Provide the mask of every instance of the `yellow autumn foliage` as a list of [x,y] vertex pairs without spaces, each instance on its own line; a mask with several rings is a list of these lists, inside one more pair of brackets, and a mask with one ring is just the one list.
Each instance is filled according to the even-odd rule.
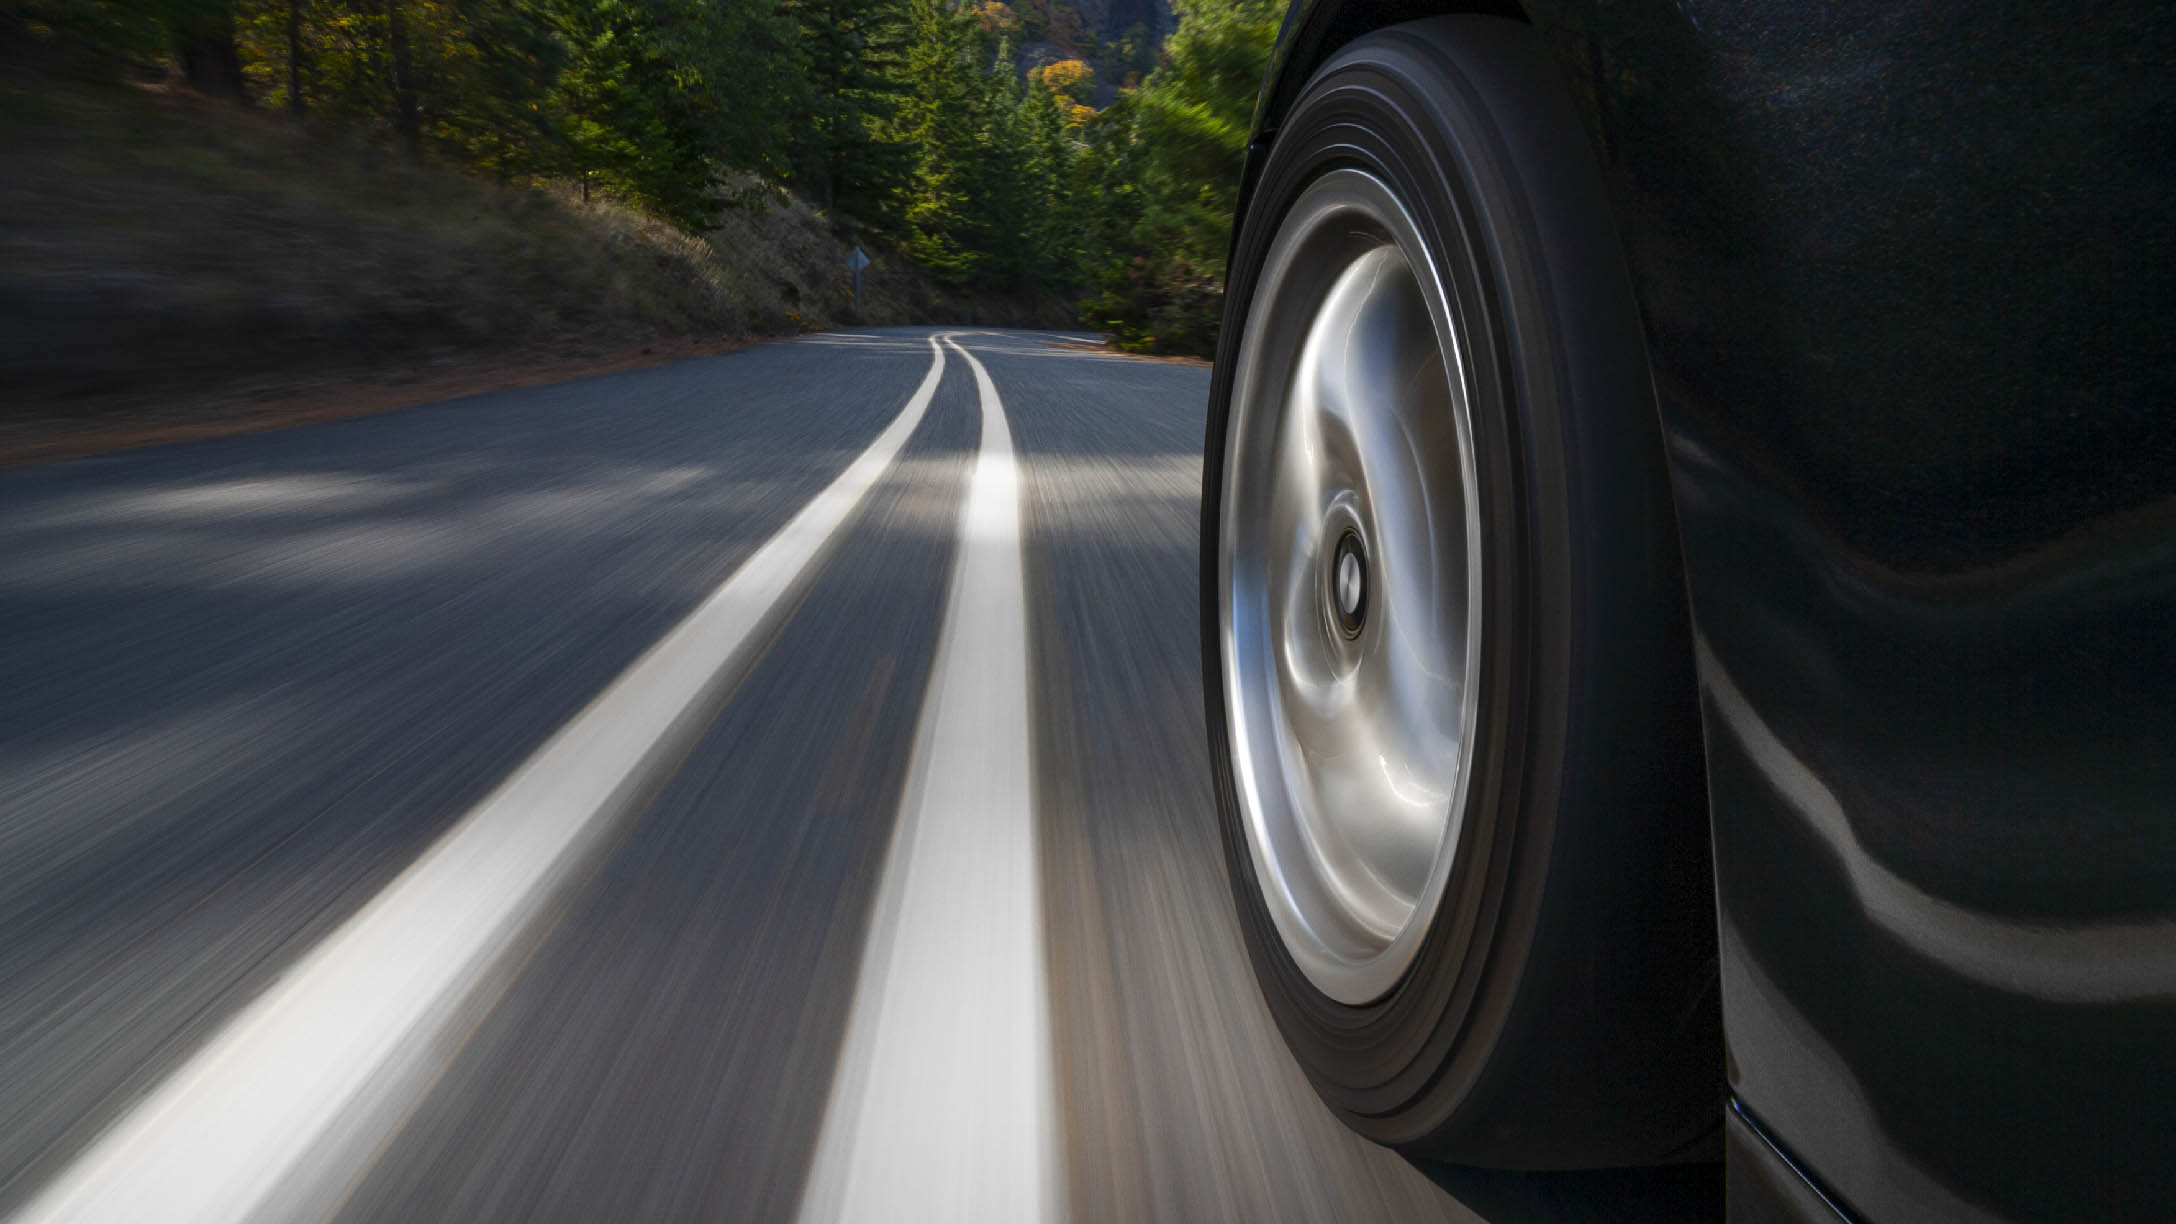
[[1076,103],[1093,95],[1095,81],[1093,69],[1079,58],[1052,63],[1043,69],[1041,78],[1044,85],[1063,98]]

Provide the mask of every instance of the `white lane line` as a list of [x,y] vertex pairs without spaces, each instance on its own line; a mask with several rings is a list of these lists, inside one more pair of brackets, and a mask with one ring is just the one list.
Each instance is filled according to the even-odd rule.
[[890,464],[925,414],[942,376],[945,354],[932,336],[929,371],[895,420],[868,448],[684,620],[635,662],[389,886],[304,958],[92,1145],[16,1217],[25,1222],[232,1224],[257,1214],[301,1219],[328,1212],[423,1088],[466,999],[490,978],[555,890],[663,769],[670,768],[809,581],[846,518]]
[[1054,1086],[1032,800],[1026,606],[1014,451],[1000,399],[982,364],[955,344],[974,372],[981,400],[982,440],[960,522],[953,582],[898,819],[875,901],[847,1033],[799,1214],[805,1224],[857,1221],[1028,1224],[1059,1218]]

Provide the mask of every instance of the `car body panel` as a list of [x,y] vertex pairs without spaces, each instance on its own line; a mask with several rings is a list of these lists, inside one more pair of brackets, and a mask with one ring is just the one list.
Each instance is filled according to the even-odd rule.
[[[2176,19],[2166,5],[2129,0],[2071,12],[2063,6],[1532,0],[1525,11],[1587,119],[1641,299],[1675,485],[1704,699],[1731,1087],[1746,1114],[1861,1219],[2176,1219],[2176,629],[2176,272],[2169,207],[2176,194]],[[1314,2],[1294,6],[1261,99],[1249,177],[1306,77],[1336,46],[1382,24],[1464,6]]]
[[1725,1117],[1726,1201],[1738,1224],[1839,1224],[1848,1218],[1805,1172],[1739,1109],[1733,1108]]

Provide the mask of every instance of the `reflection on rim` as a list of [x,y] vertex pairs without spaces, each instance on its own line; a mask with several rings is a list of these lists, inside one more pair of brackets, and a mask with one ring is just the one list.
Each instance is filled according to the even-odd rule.
[[1380,180],[1357,170],[1336,170],[1315,182],[1292,207],[1268,255],[1235,368],[1218,546],[1221,640],[1235,782],[1257,878],[1282,941],[1316,988],[1341,1003],[1362,1004],[1387,993],[1411,963],[1442,896],[1457,846],[1476,696],[1473,662],[1479,639],[1480,562],[1471,434],[1444,292],[1410,220]]

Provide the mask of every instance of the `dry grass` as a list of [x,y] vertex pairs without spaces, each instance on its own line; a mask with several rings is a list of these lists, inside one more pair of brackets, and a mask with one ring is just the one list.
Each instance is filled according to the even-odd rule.
[[[751,312],[751,324],[767,331],[852,324],[976,323],[993,326],[1063,327],[1076,325],[1070,303],[1054,295],[961,294],[944,288],[928,274],[896,254],[879,249],[867,251],[874,263],[865,272],[862,296],[857,310],[845,261],[854,243],[835,233],[816,208],[804,200],[773,192],[768,206],[728,210],[707,240],[728,286]],[[727,185],[742,196],[760,195],[760,185],[744,180]]]

